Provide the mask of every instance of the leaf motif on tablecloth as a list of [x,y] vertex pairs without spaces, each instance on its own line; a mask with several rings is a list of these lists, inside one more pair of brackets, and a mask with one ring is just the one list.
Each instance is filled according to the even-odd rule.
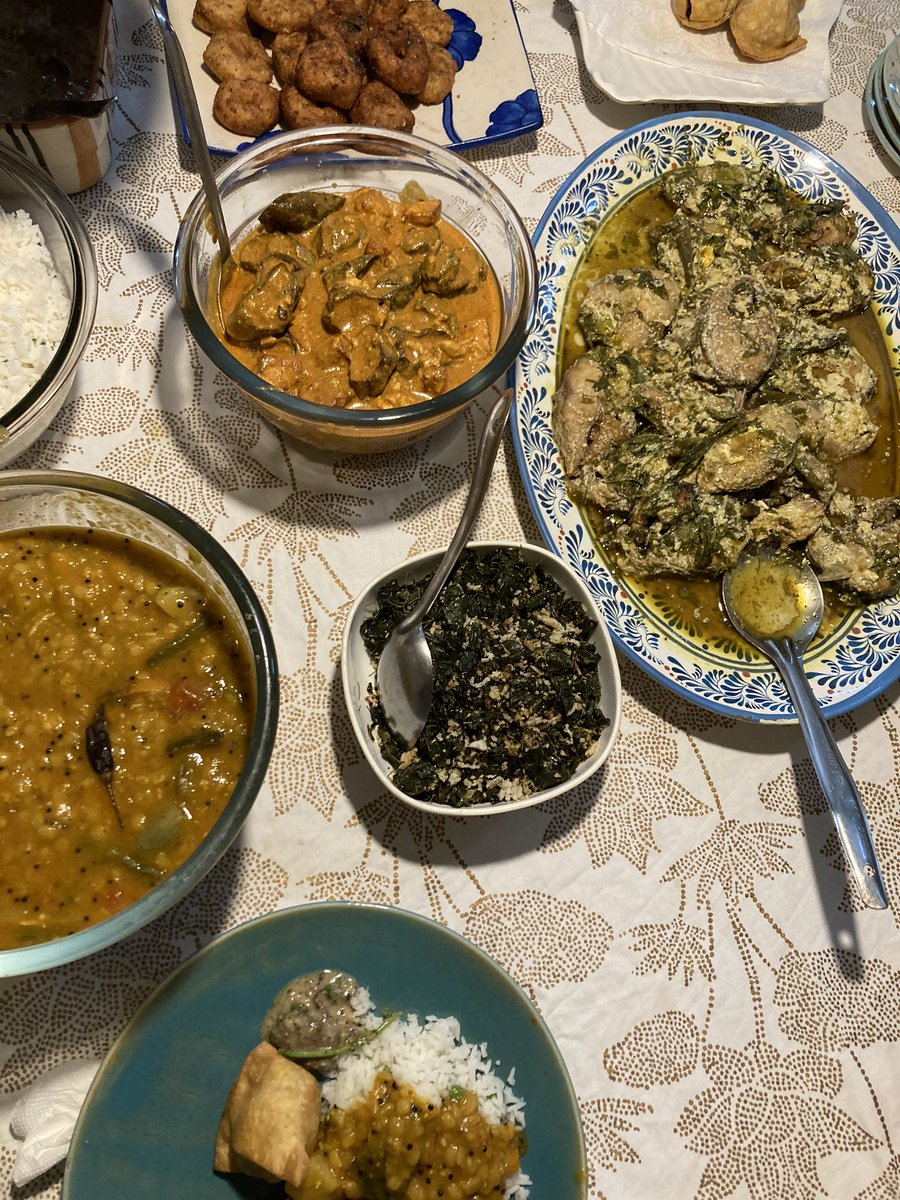
[[791,763],[773,779],[759,787],[759,798],[766,809],[782,816],[797,818],[804,814],[815,814],[827,812],[827,805],[811,763],[807,758],[795,763]]
[[855,1200],[896,1200],[900,1193],[900,1153],[893,1156],[881,1174],[877,1178],[855,1197]]
[[119,386],[112,386],[84,393],[68,402],[77,405],[79,410],[81,427],[89,429],[89,438],[100,437],[128,429],[138,416],[143,406],[143,400],[140,394],[133,389]]
[[258,513],[232,530],[226,537],[226,543],[246,543],[246,560],[250,558],[250,544],[256,541],[255,560],[260,564],[270,561],[276,551],[281,550],[297,565],[317,550],[323,537],[335,538],[342,536],[359,538],[356,522],[362,523],[364,512],[372,506],[372,498],[336,493],[328,494],[312,491],[293,490],[272,508]]
[[692,1098],[682,1112],[674,1128],[690,1150],[707,1159],[695,1200],[725,1200],[743,1185],[752,1200],[813,1200],[826,1193],[818,1174],[819,1161],[827,1155],[875,1149],[880,1143],[834,1101],[843,1081],[838,1061],[808,1048],[783,1054],[768,1042],[753,1041],[741,1050],[713,1044],[704,1046],[701,1060],[712,1085]]
[[790,849],[798,832],[794,827],[768,822],[743,823],[731,819],[720,822],[705,840],[674,863],[663,875],[663,881],[697,879],[697,897],[700,904],[707,901],[714,885],[718,883],[731,901],[754,896],[756,876],[771,880],[778,874],[793,874],[793,868],[778,851]]
[[115,166],[116,178],[124,184],[129,184],[143,194],[143,207],[138,214],[150,220],[158,211],[163,198],[168,199],[180,219],[187,207],[182,199],[185,195],[192,200],[199,186],[198,174],[182,166],[179,150],[180,138],[175,132],[146,131],[137,133],[126,140]]
[[865,1048],[880,1042],[893,1043],[900,1041],[900,972],[881,959],[863,957],[849,951],[832,948],[826,950],[806,952],[791,950],[779,962],[773,1002],[780,1009],[778,1025],[787,1036],[808,1046],[831,1051],[846,1047]]
[[[897,809],[897,777],[889,786],[857,780],[858,788],[871,829],[877,857],[889,898],[900,895],[900,813]],[[845,879],[843,897],[840,906],[843,911],[864,912],[866,907],[857,889],[848,876],[845,857],[836,830],[832,827],[822,847],[822,854]],[[893,905],[890,910],[895,923],[900,925],[900,909]]]
[[[158,209],[157,199],[148,197],[134,187],[115,188],[106,180],[102,180],[87,192],[72,198],[86,225],[94,250],[100,290],[109,290],[114,283],[120,283],[126,272],[126,257],[136,251],[146,254],[160,254],[171,260],[172,241],[148,223]],[[172,273],[169,265],[169,297],[173,292]]]
[[625,1097],[604,1097],[581,1103],[581,1111],[589,1169],[589,1180],[592,1196],[599,1195],[599,1184],[598,1173],[601,1168],[616,1172],[621,1165],[641,1162],[640,1156],[628,1141],[626,1135],[640,1131],[640,1123],[635,1119],[654,1111],[652,1106],[645,1102]]
[[408,485],[418,474],[420,467],[419,455],[414,445],[378,454],[351,454],[334,462],[333,471],[335,480],[348,487],[372,491],[377,484],[377,492],[387,498]]
[[680,972],[685,987],[689,986],[696,972],[711,982],[715,976],[711,950],[709,931],[686,922],[680,912],[672,921],[658,924],[641,924],[627,931],[626,936],[633,938],[632,949],[636,954],[644,954],[641,963],[635,967],[635,973],[640,975],[665,971],[671,980]]
[[157,941],[183,945],[192,941],[199,947],[221,932],[244,922],[261,913],[274,911],[284,898],[289,882],[288,871],[272,858],[263,855],[252,847],[236,844],[231,846],[216,866],[186,898],[148,928],[146,936]]
[[576,900],[561,900],[549,894],[530,889],[516,892],[487,894],[474,902],[465,915],[464,933],[504,965],[523,987],[531,991],[537,988],[551,988],[565,982],[580,982],[601,968],[614,932],[602,915]]
[[614,1081],[645,1089],[675,1083],[691,1075],[697,1067],[702,1036],[693,1016],[676,1010],[656,1013],[635,1025],[624,1038],[604,1051],[603,1060],[608,1075]]
[[829,39],[829,54],[831,62],[830,92],[833,97],[847,91],[861,98],[865,89],[867,73],[872,62],[885,49],[885,33],[891,27],[871,19],[880,11],[887,19],[891,5],[860,5],[852,27],[839,22],[832,28]]
[[363,904],[396,904],[398,900],[396,885],[392,877],[374,872],[363,862],[352,870],[320,872],[310,875],[306,881],[309,901],[340,900]]
[[561,852],[583,840],[587,848],[592,866],[597,869],[619,854],[642,872],[646,872],[650,855],[659,852],[653,829],[654,821],[674,816],[701,816],[710,812],[709,807],[664,772],[655,773],[619,763],[615,750],[599,786],[596,781],[585,784],[570,793],[565,811],[548,805],[551,816],[539,849],[548,853]]
[[147,330],[132,324],[109,326],[95,325],[85,357],[87,362],[112,360],[119,366],[126,366],[135,373],[148,365],[156,374],[162,366],[158,332]]
[[275,812],[282,817],[301,802],[307,802],[329,821],[333,816],[337,801],[344,793],[342,772],[361,761],[361,754],[340,697],[341,685],[338,677],[327,678],[313,667],[306,667],[292,676],[282,676],[278,732],[268,772]]
[[145,308],[144,301],[149,300],[147,307],[149,316],[162,324],[171,304],[173,290],[171,270],[167,269],[139,280],[121,291],[122,299],[136,297],[138,302],[135,318],[143,318]]

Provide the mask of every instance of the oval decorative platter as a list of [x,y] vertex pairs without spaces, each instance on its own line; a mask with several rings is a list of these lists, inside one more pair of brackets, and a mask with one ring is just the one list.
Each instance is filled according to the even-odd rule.
[[524,1100],[527,1142],[521,1168],[531,1179],[531,1200],[586,1200],[586,1156],[578,1105],[565,1065],[547,1027],[520,986],[481,949],[440,924],[402,909],[340,902],[311,904],[262,916],[218,938],[185,962],[144,1004],[108,1054],[92,1086],[76,1126],[64,1178],[62,1200],[157,1200],[162,1196],[209,1200],[284,1196],[284,1189],[243,1176],[215,1174],[212,1167],[216,1129],[228,1092],[246,1054],[258,1043],[260,1025],[276,992],[294,976],[326,966],[350,972],[367,988],[377,1009],[458,1017],[463,1038],[485,1044],[495,1072],[506,1079],[514,1069],[513,1091]]
[[[591,533],[587,516],[568,495],[551,425],[551,406],[560,367],[561,315],[581,257],[601,221],[624,201],[673,167],[720,160],[775,170],[788,185],[807,198],[841,200],[856,217],[858,248],[875,275],[874,313],[884,336],[894,380],[900,379],[900,230],[873,197],[838,164],[800,138],[763,122],[728,114],[696,112],[655,119],[625,131],[598,149],[571,174],[552,199],[533,237],[539,265],[538,320],[516,363],[516,399],[513,435],[519,467],[529,501],[547,545],[582,574],[594,596],[618,648],[653,677],[688,700],[724,715],[758,721],[794,721],[794,710],[778,674],[762,657],[694,636],[648,599],[639,582],[617,577]],[[837,716],[871,699],[900,677],[900,598],[896,597],[849,612],[809,650],[805,662],[812,686],[826,716]]]

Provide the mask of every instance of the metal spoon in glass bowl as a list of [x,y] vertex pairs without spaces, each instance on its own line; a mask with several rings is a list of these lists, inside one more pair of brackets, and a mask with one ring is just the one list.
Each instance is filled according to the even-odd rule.
[[448,548],[417,605],[394,629],[380,655],[376,675],[378,697],[387,722],[393,733],[409,747],[415,743],[424,728],[432,703],[434,688],[433,662],[422,624],[458,559],[481,507],[511,407],[512,389],[506,389],[490,411],[482,433],[470,489],[460,522]]
[[824,609],[823,591],[809,563],[793,561],[762,545],[745,548],[735,566],[725,573],[722,582],[722,600],[726,614],[738,632],[777,666],[790,696],[817,775],[834,820],[842,847],[863,902],[870,908],[886,909],[888,900],[860,795],[819,707],[804,670],[802,656],[820,624]]

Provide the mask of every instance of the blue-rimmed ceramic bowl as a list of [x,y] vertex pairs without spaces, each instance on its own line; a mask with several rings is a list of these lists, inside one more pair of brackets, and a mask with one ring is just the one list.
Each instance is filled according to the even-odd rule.
[[[841,200],[856,217],[858,248],[875,275],[874,314],[883,334],[894,379],[900,376],[900,230],[881,205],[841,166],[801,138],[763,122],[730,114],[695,112],[659,118],[627,130],[600,147],[569,176],[550,203],[534,235],[539,274],[538,319],[517,361],[513,433],[520,471],[531,506],[547,545],[584,577],[619,648],[650,675],[685,698],[721,714],[753,720],[793,721],[796,714],[781,680],[770,664],[753,652],[700,639],[649,598],[640,582],[618,577],[592,535],[587,515],[569,498],[551,426],[551,404],[560,371],[561,318],[579,262],[600,221],[670,168],[722,159],[750,166],[764,165],[778,173],[789,187],[809,198]],[[900,597],[848,612],[806,655],[806,668],[815,694],[827,717],[850,711],[881,692],[900,676]]]
[[289,909],[254,920],[215,940],[188,961],[144,1004],[108,1055],[92,1087],[76,1127],[63,1184],[63,1200],[158,1200],[163,1195],[197,1200],[226,1200],[237,1195],[259,1195],[252,1179],[214,1174],[212,1164],[216,1129],[226,1096],[246,1054],[258,1043],[260,1024],[276,992],[295,975],[325,967],[351,972],[368,990],[377,1009],[459,1018],[463,1038],[485,1044],[495,1072],[505,1078],[515,1068],[514,1092],[524,1100],[527,1146],[521,1169],[531,1178],[530,1200],[584,1200],[587,1194],[585,1149],[577,1102],[563,1060],[543,1020],[516,982],[480,948],[438,923],[398,908],[325,902]]

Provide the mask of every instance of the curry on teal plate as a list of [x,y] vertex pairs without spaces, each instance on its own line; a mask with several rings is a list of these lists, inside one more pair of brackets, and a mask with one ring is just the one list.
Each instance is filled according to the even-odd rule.
[[[759,120],[725,113],[689,112],[655,119],[622,132],[591,154],[564,182],[549,205],[533,237],[538,264],[538,319],[517,360],[513,435],[521,477],[546,544],[584,577],[618,648],[655,679],[684,698],[722,715],[758,721],[795,721],[791,700],[774,666],[748,647],[701,637],[664,605],[654,603],[642,581],[618,576],[592,531],[590,515],[569,496],[550,417],[561,365],[562,315],[580,262],[599,224],[622,204],[673,168],[719,161],[770,168],[793,190],[809,200],[840,201],[856,218],[856,246],[875,277],[873,312],[881,331],[892,379],[900,378],[900,230],[882,206],[841,165],[795,135]],[[873,698],[900,677],[900,597],[896,596],[844,612],[832,630],[813,644],[805,659],[811,685],[826,716],[837,716]],[[894,422],[898,419],[895,391]]]
[[199,1200],[284,1196],[283,1188],[236,1175],[216,1175],[212,1168],[215,1133],[226,1096],[246,1054],[258,1043],[260,1025],[276,992],[294,976],[328,966],[352,974],[369,990],[376,1009],[458,1017],[464,1039],[485,1044],[496,1074],[506,1078],[515,1067],[515,1092],[525,1101],[526,1145],[521,1168],[531,1179],[530,1200],[585,1200],[587,1193],[585,1149],[578,1105],[567,1070],[548,1028],[522,989],[498,964],[471,942],[434,921],[400,909],[347,903],[319,903],[288,909],[256,919],[216,939],[183,964],[144,1004],[108,1054],[90,1091],[76,1127],[64,1177],[63,1200],[156,1200],[166,1196]]

